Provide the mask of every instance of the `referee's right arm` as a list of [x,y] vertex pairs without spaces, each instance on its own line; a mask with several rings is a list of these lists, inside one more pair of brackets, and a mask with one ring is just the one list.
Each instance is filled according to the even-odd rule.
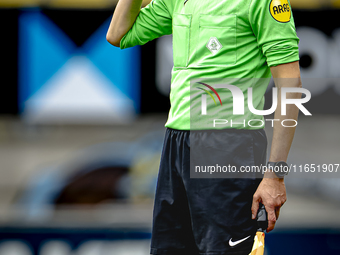
[[142,0],[119,0],[111,21],[107,34],[107,40],[112,44],[123,49],[139,45],[143,45],[148,42],[164,35],[172,34],[172,18],[173,0],[152,0],[149,4],[142,8],[141,9]]
[[109,43],[117,47],[121,46],[120,45],[120,41],[124,35],[128,32],[134,23],[139,13],[141,8],[142,0],[119,0],[115,9],[109,28],[107,32],[106,38]]

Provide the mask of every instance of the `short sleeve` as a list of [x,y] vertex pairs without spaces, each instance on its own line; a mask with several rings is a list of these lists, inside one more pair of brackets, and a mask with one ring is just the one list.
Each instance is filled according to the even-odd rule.
[[164,35],[171,34],[172,32],[172,19],[170,11],[166,5],[163,0],[152,0],[148,5],[141,9],[137,17],[135,22],[128,32],[123,36],[120,42],[120,48],[123,49],[135,46],[136,45],[142,45],[152,40]]
[[291,6],[288,0],[252,0],[249,10],[249,20],[253,31],[257,39],[258,44],[266,58],[268,66],[275,66],[281,64],[293,62],[299,60],[299,53],[298,48],[299,38],[297,37]]

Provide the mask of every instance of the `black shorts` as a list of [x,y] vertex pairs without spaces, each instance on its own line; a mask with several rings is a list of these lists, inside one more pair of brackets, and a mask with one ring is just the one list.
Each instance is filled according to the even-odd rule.
[[[168,128],[166,131],[159,171],[154,206],[151,245],[151,254],[186,255],[222,255],[227,254],[248,255],[251,250],[257,227],[256,221],[251,219],[251,213],[252,197],[262,179],[257,177],[249,178],[190,178],[190,138],[198,140],[204,137],[209,137],[209,143],[224,146],[231,144],[232,150],[228,152],[228,156],[222,149],[215,157],[224,159],[225,163],[242,164],[242,163],[258,165],[266,163],[267,138],[264,130],[240,130],[232,129],[218,130],[186,131],[176,130]],[[242,151],[246,151],[243,156]]]

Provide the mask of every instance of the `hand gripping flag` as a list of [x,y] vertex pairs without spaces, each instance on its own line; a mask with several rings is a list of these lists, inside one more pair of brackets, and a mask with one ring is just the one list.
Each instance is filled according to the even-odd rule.
[[260,205],[257,216],[258,229],[254,238],[254,242],[252,250],[250,254],[248,255],[263,255],[264,253],[265,235],[264,231],[267,229],[268,225],[267,217],[267,213],[263,204],[260,204]]

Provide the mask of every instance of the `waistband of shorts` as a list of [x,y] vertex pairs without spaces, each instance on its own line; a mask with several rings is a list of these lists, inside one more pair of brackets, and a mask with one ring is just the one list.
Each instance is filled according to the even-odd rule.
[[260,129],[236,129],[232,128],[220,129],[211,129],[193,130],[181,130],[167,127],[165,128],[171,132],[186,133],[196,133],[215,132],[219,132],[240,133],[252,133],[261,132],[259,133],[265,132],[265,130],[264,128]]

